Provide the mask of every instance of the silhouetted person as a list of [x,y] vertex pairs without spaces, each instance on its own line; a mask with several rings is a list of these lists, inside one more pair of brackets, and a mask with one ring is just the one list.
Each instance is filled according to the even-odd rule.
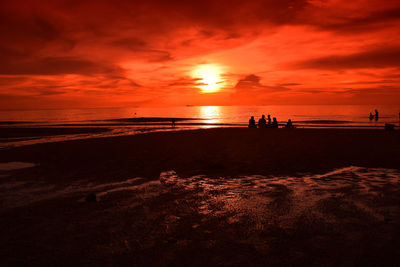
[[271,117],[269,113],[267,116],[268,124],[267,122],[267,127],[271,127]]
[[251,118],[250,118],[248,127],[251,128],[257,128],[256,123],[254,117],[255,116],[251,116]]
[[272,125],[272,128],[278,128],[278,122],[276,118],[274,116],[272,123],[271,127]]
[[258,123],[258,127],[261,128],[265,128],[266,126],[266,122],[265,115],[261,115],[263,116],[259,119]]
[[172,127],[175,127],[175,118],[172,118],[171,123]]
[[375,120],[378,120],[379,118],[379,113],[377,109],[375,109]]
[[286,128],[294,128],[293,124],[292,123],[291,119],[288,119],[288,121],[285,127]]
[[370,113],[369,118],[371,120],[373,120],[374,117],[372,113]]

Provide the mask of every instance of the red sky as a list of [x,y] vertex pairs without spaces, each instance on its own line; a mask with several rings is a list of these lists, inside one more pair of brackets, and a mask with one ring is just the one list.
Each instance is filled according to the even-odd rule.
[[[396,0],[286,0],[250,1],[225,0],[179,1],[152,0],[136,1],[56,1],[2,0],[0,4],[0,109],[112,107],[186,105],[258,105],[281,104],[400,104],[400,2]],[[219,81],[220,91],[212,93],[203,93],[200,88],[204,81],[193,74],[197,67],[215,65],[221,70]]]

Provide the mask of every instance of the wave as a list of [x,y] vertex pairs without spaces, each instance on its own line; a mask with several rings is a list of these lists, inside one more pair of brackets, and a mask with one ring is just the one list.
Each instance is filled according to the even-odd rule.
[[302,121],[295,121],[292,123],[302,123],[319,124],[345,124],[354,123],[353,121],[337,120],[304,120]]
[[106,120],[106,121],[123,122],[170,122],[174,120],[177,121],[187,121],[202,120],[206,120],[208,119],[198,118],[189,118],[169,117],[138,117],[136,118],[123,118]]

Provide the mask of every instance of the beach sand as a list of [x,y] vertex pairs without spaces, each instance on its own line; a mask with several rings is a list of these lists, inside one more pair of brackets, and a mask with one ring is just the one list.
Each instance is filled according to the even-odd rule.
[[100,133],[105,132],[110,130],[108,128],[90,127],[0,127],[0,138],[14,138],[33,137],[52,136],[56,135],[79,134]]
[[[343,265],[398,266],[400,262],[400,132],[386,132],[382,130],[328,129],[262,129],[227,128],[153,133],[129,136],[87,139],[34,145],[0,150],[0,163],[21,162],[34,163],[35,167],[0,171],[0,233],[1,239],[0,264],[5,265],[186,265],[291,265],[332,266]],[[90,194],[96,194],[97,201],[88,203],[85,199]]]

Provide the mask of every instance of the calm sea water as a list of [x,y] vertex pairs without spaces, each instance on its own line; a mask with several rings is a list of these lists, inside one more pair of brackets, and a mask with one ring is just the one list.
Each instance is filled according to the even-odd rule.
[[[196,106],[174,107],[158,107],[91,109],[38,110],[0,111],[0,132],[2,127],[35,127],[50,126],[55,127],[59,126],[88,127],[105,127],[112,130],[101,133],[72,134],[66,135],[46,136],[31,138],[0,138],[0,147],[18,146],[38,143],[87,138],[135,134],[147,132],[162,131],[172,131],[190,129],[221,127],[246,127],[250,116],[255,116],[256,120],[263,114],[276,118],[282,126],[290,118],[297,128],[383,128],[385,123],[394,123],[397,129],[400,125],[399,116],[400,106],[376,106],[356,105],[338,106],[334,105],[286,106],[279,106]],[[368,118],[370,112],[374,113],[375,108],[379,111],[379,120]],[[176,127],[172,127],[170,118],[188,118],[188,120],[176,120]],[[134,118],[169,118],[165,120],[158,119],[138,121]],[[133,120],[120,120],[122,119],[135,119]]]
[[[204,120],[197,121],[205,124],[204,127],[216,124],[235,124],[246,125],[250,116],[255,116],[256,119],[263,114],[271,114],[271,117],[276,117],[280,123],[285,123],[289,118],[300,127],[319,126],[335,127],[340,126],[362,126],[375,127],[384,125],[384,123],[398,123],[399,119],[400,105],[371,106],[363,105],[301,105],[297,106],[287,105],[288,106],[281,105],[277,106],[195,106],[173,107],[152,107],[124,108],[94,109],[74,109],[52,110],[40,110],[0,111],[0,122],[18,122],[54,124],[57,123],[94,123],[105,122],[109,120],[125,118],[152,117],[199,118]],[[368,117],[370,112],[374,113],[375,108],[379,110],[379,121],[371,120]]]

